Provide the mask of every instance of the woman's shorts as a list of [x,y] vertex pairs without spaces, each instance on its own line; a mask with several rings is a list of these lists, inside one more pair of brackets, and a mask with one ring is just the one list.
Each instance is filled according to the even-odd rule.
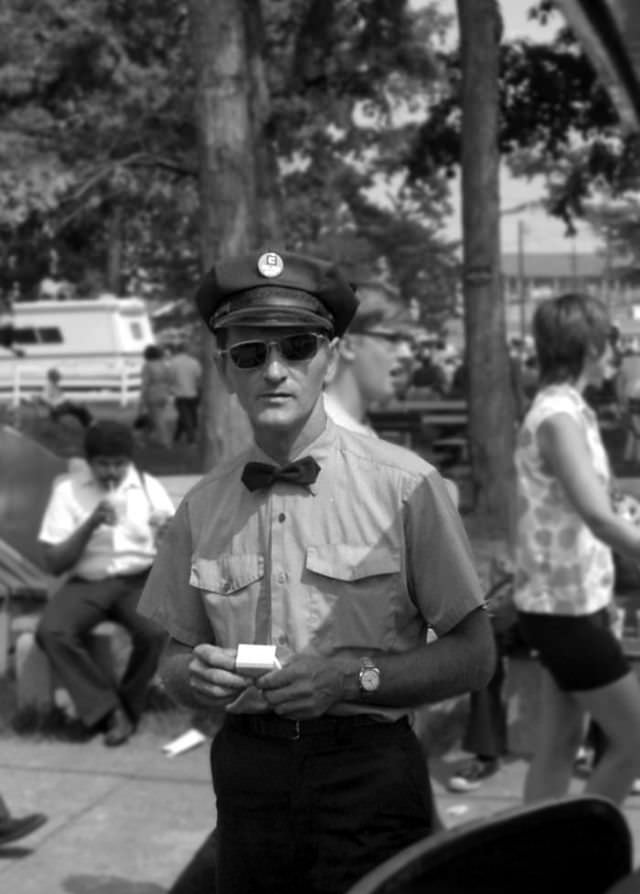
[[622,650],[621,644],[611,631],[608,609],[604,608],[592,614],[576,616],[518,612],[518,621],[521,633],[529,647],[537,652],[541,662],[549,671],[560,689],[569,692],[592,690],[608,685],[625,676],[631,670]]

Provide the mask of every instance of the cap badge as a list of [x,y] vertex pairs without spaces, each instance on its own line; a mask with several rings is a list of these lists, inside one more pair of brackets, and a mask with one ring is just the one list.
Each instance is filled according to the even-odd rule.
[[260,274],[267,278],[273,278],[279,276],[283,272],[284,264],[280,255],[275,252],[266,252],[259,257],[257,264],[257,268]]

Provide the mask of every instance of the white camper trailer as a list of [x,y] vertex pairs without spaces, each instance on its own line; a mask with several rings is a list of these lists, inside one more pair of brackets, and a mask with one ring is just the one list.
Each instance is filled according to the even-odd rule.
[[63,389],[70,394],[96,400],[116,399],[124,405],[138,398],[144,348],[155,341],[145,303],[139,298],[117,298],[110,294],[90,300],[18,302],[13,307],[13,346],[22,356],[0,346],[0,399],[9,401],[15,405],[23,399],[42,390],[48,368],[56,367],[61,372]]

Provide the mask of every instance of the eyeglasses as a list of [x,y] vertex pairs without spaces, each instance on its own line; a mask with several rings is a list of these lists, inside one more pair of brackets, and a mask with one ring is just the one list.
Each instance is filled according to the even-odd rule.
[[285,361],[292,362],[303,362],[312,358],[317,354],[321,340],[326,340],[326,336],[311,332],[305,332],[283,336],[278,339],[268,341],[256,340],[241,342],[234,345],[220,353],[229,355],[235,366],[240,369],[250,369],[262,366],[267,359],[270,347],[274,344]]

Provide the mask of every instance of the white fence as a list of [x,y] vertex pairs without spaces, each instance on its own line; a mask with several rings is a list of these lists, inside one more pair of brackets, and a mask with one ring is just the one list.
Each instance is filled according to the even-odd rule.
[[[61,386],[68,399],[86,402],[116,402],[125,407],[138,401],[141,383],[141,369],[124,365],[109,368],[84,366],[72,367],[60,367],[62,375]],[[0,369],[0,402],[7,402],[13,407],[18,407],[20,403],[32,399],[40,394],[44,387],[46,376],[46,368],[16,363],[9,369]]]

